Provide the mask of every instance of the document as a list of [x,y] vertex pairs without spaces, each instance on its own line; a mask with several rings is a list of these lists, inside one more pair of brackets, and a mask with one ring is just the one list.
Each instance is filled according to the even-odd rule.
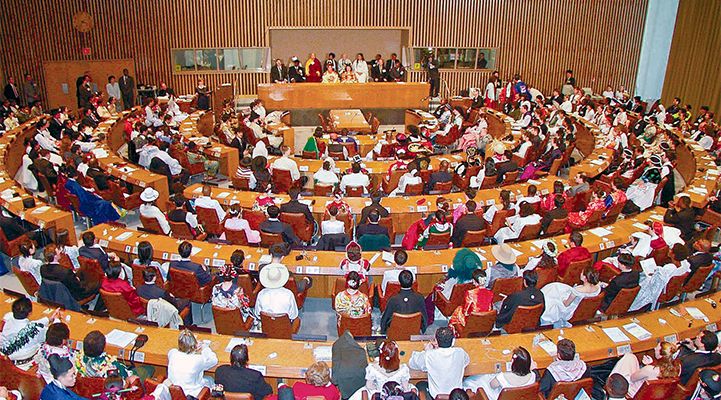
[[126,347],[136,339],[138,335],[134,333],[122,331],[122,330],[115,329],[106,335],[106,343],[117,347],[124,348]]
[[601,328],[604,332],[614,343],[629,342],[630,338],[618,327],[612,327],[610,328]]
[[647,330],[639,325],[635,323],[631,323],[629,324],[623,325],[623,328],[629,333],[635,337],[640,340],[646,340],[651,338],[652,334]]

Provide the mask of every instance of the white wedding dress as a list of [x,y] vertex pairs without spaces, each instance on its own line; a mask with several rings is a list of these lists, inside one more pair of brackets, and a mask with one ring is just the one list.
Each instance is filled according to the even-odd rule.
[[38,183],[33,173],[29,169],[29,167],[32,163],[32,161],[27,153],[22,158],[22,164],[15,175],[14,179],[22,185],[26,189],[32,191],[38,191]]
[[[541,290],[544,295],[545,309],[541,317],[541,325],[554,325],[566,322],[573,316],[579,304],[583,298],[597,296],[601,291],[600,287],[596,292],[586,293],[579,292],[576,288],[560,282],[554,282],[544,286]],[[563,302],[572,294],[576,297],[569,306],[565,306]]]

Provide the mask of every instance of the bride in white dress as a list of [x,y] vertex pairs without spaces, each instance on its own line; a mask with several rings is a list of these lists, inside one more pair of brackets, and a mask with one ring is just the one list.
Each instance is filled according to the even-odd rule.
[[524,347],[518,347],[513,350],[511,366],[511,371],[498,374],[487,374],[471,376],[464,380],[463,384],[463,388],[475,391],[479,388],[483,388],[488,400],[497,400],[501,392],[505,388],[513,388],[530,386],[536,382],[536,375],[534,371],[537,367],[536,362],[532,360],[530,353]]
[[540,321],[542,325],[548,325],[553,324],[556,328],[570,326],[567,321],[572,317],[583,298],[597,296],[601,291],[601,286],[599,283],[599,273],[592,267],[588,267],[582,273],[580,277],[582,284],[572,287],[564,283],[556,282],[545,285],[541,290],[544,295],[545,303],[545,309]]
[[26,189],[32,191],[38,191],[38,183],[35,177],[29,169],[29,167],[32,163],[29,154],[31,147],[27,145],[26,152],[22,158],[22,164],[18,170],[14,178],[19,183]]

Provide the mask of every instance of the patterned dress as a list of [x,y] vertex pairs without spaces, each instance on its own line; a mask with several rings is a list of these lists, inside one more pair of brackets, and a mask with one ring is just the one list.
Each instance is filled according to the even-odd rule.
[[106,378],[110,370],[117,370],[119,375],[124,379],[133,373],[127,370],[126,365],[118,361],[116,357],[104,353],[97,357],[88,357],[82,350],[80,352],[75,360],[75,365],[79,373],[84,377],[101,378]]
[[223,289],[222,284],[217,284],[213,287],[211,299],[212,306],[229,309],[240,309],[244,322],[250,317],[256,319],[250,306],[249,298],[242,288],[233,283],[227,291]]
[[371,311],[371,306],[368,297],[358,290],[355,294],[350,294],[347,289],[336,295],[335,302],[335,306],[337,314],[349,315],[354,317],[370,313]]
[[466,317],[472,313],[477,313],[490,311],[492,305],[493,293],[492,291],[482,287],[477,287],[466,292],[464,304],[456,308],[450,317],[448,325],[454,328],[454,332],[457,326],[465,327],[466,323]]
[[594,201],[590,202],[586,209],[578,212],[573,212],[569,213],[568,218],[568,223],[578,226],[585,226],[593,212],[597,210],[605,209],[606,207],[604,201],[599,199]]

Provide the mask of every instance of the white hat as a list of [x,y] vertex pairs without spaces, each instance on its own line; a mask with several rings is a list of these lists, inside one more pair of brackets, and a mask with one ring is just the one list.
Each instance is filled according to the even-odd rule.
[[260,272],[260,281],[263,287],[272,289],[277,288],[283,287],[287,282],[289,278],[289,272],[287,268],[283,264],[275,263],[271,263],[263,267]]
[[517,257],[513,251],[513,250],[509,245],[504,243],[499,245],[493,246],[491,250],[493,255],[498,262],[509,265],[511,264],[515,264]]
[[150,187],[146,187],[142,193],[141,192],[140,199],[144,202],[152,202],[158,199],[159,195],[158,191]]

